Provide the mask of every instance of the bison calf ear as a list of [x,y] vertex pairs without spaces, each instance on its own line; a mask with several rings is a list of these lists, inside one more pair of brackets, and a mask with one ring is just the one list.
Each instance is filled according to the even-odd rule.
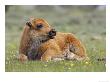
[[31,28],[32,26],[31,22],[28,22],[25,24]]

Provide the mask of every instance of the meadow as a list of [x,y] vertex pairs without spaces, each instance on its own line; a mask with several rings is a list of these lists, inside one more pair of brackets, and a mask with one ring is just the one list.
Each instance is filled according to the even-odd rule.
[[[7,12],[6,10],[5,23],[5,30],[5,71],[8,72],[105,72],[106,70],[106,13],[105,9],[100,9],[88,7],[71,6],[65,6],[61,7],[57,6],[10,6],[8,10]],[[27,61],[23,63],[17,60],[16,58],[18,55],[18,51],[19,47],[20,39],[23,29],[23,27],[30,17],[43,18],[47,20],[51,26],[53,26],[57,31],[64,32],[69,32],[75,34],[82,42],[85,46],[87,51],[88,56],[90,59],[91,60],[83,61],[72,61],[66,60],[54,62],[53,61],[49,62],[35,61]]]

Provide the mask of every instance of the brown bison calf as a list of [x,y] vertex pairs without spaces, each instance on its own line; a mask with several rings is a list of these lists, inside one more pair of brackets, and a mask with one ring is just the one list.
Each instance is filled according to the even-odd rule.
[[74,35],[70,33],[66,33],[56,32],[55,29],[53,29],[44,19],[36,18],[38,19],[34,19],[26,23],[21,39],[19,50],[19,55],[18,59],[22,61],[27,60],[38,60],[36,59],[44,61],[54,60],[67,59],[71,59],[82,60],[87,58],[86,53],[86,51],[84,47],[81,43]]

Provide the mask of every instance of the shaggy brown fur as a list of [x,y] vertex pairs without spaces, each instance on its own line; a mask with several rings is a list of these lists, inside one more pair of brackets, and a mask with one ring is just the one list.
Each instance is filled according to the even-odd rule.
[[30,59],[28,60],[34,60],[39,59],[43,61],[46,61],[60,59],[71,59],[82,60],[87,58],[86,51],[83,45],[73,34],[69,33],[65,33],[57,32],[53,29],[51,27],[45,20],[41,19],[37,18],[39,19],[34,19],[29,22],[27,22],[24,28],[24,29],[21,40],[19,50],[19,55],[18,59],[22,61]]

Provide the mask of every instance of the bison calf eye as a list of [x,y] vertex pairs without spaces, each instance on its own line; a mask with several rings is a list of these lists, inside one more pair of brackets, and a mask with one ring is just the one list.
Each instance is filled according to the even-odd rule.
[[41,24],[37,24],[36,27],[38,29],[42,28],[44,26]]

